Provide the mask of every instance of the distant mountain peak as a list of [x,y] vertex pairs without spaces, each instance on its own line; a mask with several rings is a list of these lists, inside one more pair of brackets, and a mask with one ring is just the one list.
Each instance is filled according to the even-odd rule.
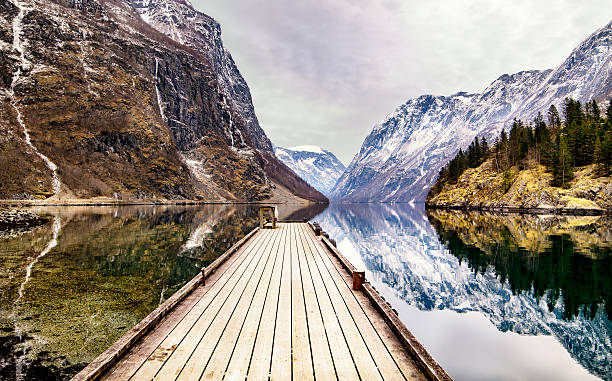
[[321,154],[325,154],[325,153],[319,146],[309,145],[299,145],[301,146],[290,147],[287,149],[294,151],[309,152]]
[[329,194],[340,177],[346,168],[332,153],[317,146],[307,145],[302,145],[289,148],[275,147],[275,153],[278,159],[280,160],[310,185],[325,195]]

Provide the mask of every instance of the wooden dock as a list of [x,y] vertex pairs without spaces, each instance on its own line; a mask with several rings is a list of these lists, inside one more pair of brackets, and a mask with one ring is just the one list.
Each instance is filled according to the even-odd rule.
[[306,223],[279,223],[276,229],[256,229],[232,248],[146,318],[76,376],[72,380],[289,380],[420,380],[424,379],[449,380],[447,375],[406,329],[388,304],[366,283],[361,291],[353,291],[352,267],[325,238],[315,236],[311,225]]

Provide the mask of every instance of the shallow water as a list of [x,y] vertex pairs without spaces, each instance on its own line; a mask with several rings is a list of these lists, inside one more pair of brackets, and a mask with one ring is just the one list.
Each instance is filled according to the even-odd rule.
[[349,205],[333,205],[315,218],[337,243],[338,247],[353,264],[366,271],[367,278],[398,311],[400,318],[448,373],[456,380],[534,380],[544,379],[565,380],[612,379],[612,325],[609,319],[612,313],[612,224],[610,217],[568,217],[504,215],[439,211],[425,212],[423,205],[397,204],[353,204]]
[[[39,208],[34,211],[51,216],[52,222],[36,228],[0,232],[0,380],[68,379],[96,357],[221,254],[256,226],[256,206],[242,205],[215,205],[210,206],[55,207]],[[283,206],[280,211],[280,218],[299,218],[310,217],[322,209],[300,210],[298,206]]]

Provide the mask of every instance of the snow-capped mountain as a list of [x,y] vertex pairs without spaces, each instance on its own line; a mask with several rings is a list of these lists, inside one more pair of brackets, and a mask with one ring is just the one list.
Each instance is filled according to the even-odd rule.
[[491,142],[515,117],[530,121],[540,112],[544,113],[554,103],[559,109],[566,96],[585,102],[594,99],[602,103],[607,101],[612,91],[612,22],[597,31],[577,47],[565,61],[554,70],[534,71],[525,71],[512,75],[503,75],[488,86],[482,93],[470,94],[462,92],[449,96],[424,95],[410,100],[398,108],[382,122],[374,127],[331,194],[331,199],[343,199],[347,201],[404,202],[424,200],[440,169],[460,148],[465,147],[477,136],[484,136]]
[[280,160],[309,184],[325,195],[329,195],[335,184],[346,168],[336,157],[333,153],[316,146],[308,146],[304,145],[290,148],[274,147],[275,155]]
[[[551,312],[547,305],[547,297],[537,298],[529,293],[514,293],[508,281],[502,282],[492,265],[483,273],[474,274],[465,261],[461,262],[457,257],[451,254],[438,238],[438,233],[428,221],[422,206],[363,204],[333,204],[320,215],[315,218],[321,225],[338,243],[338,247],[353,264],[367,271],[366,277],[379,289],[387,288],[394,294],[385,296],[397,298],[424,311],[449,310],[461,313],[480,312],[500,331],[509,331],[524,335],[552,335],[564,346],[571,356],[592,373],[605,378],[612,373],[612,351],[610,345],[612,326],[601,306],[593,320],[581,315],[568,320],[563,319],[564,304],[561,297]],[[350,247],[356,252],[352,253],[346,247]]]

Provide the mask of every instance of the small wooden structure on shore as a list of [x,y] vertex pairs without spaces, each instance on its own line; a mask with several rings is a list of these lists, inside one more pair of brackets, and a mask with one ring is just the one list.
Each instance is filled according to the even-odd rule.
[[308,223],[279,223],[276,229],[255,229],[214,262],[78,374],[72,380],[196,380],[200,379],[229,380],[379,380],[450,380],[448,376],[409,332],[392,309],[363,277],[325,237],[315,236],[313,226]]

